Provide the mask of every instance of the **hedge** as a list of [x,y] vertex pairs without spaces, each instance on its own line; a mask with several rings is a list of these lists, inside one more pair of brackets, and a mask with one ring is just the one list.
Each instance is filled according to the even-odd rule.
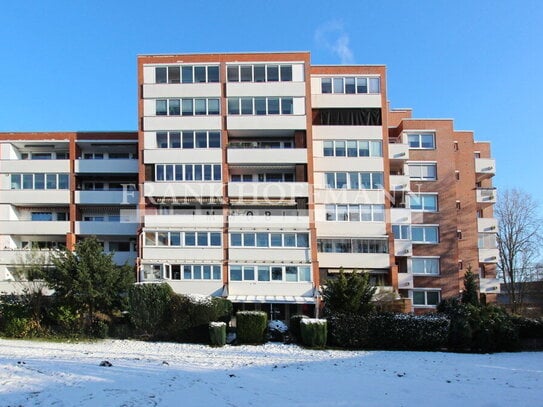
[[128,306],[130,321],[136,332],[142,335],[157,336],[161,336],[165,334],[166,328],[166,318],[171,300],[174,294],[172,289],[167,283],[161,284],[146,284],[132,285],[129,290],[128,295]]
[[301,320],[308,317],[305,315],[299,314],[295,314],[297,315],[292,315],[290,318],[290,324],[289,329],[290,333],[294,338],[297,342],[301,341],[301,331],[300,324]]
[[267,315],[265,312],[257,311],[238,311],[236,315],[236,331],[237,341],[240,343],[247,343],[251,344],[262,343],[265,341],[265,337],[267,325]]
[[300,320],[300,328],[302,341],[304,345],[310,347],[323,348],[326,346],[327,338],[327,321],[324,319],[320,319],[304,318]]
[[223,347],[226,343],[226,323],[222,322],[210,322],[209,326],[210,346]]

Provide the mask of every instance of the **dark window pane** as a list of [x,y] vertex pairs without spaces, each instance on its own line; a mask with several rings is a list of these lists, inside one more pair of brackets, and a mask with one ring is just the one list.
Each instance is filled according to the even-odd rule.
[[291,98],[281,98],[281,113],[284,114],[293,114],[293,99]]
[[167,101],[165,100],[156,100],[156,115],[167,115]]
[[240,114],[239,102],[239,98],[228,98],[228,114]]
[[206,99],[195,99],[194,103],[195,105],[195,115],[206,115]]
[[279,69],[278,65],[268,65],[267,68],[267,81],[270,82],[274,82],[279,81]]
[[156,137],[157,147],[160,148],[168,148],[168,134],[165,132],[158,132],[156,133]]
[[360,78],[356,78],[357,93],[367,93],[368,90],[367,85],[367,78],[359,77]]
[[217,66],[208,66],[207,69],[207,78],[209,83],[219,82],[219,67]]
[[257,82],[264,82],[265,80],[265,65],[255,65],[254,68],[254,81]]
[[180,115],[180,100],[178,99],[170,99],[169,102],[169,115]]
[[195,133],[196,143],[196,148],[207,148],[207,133],[205,132],[197,132]]
[[228,66],[227,69],[227,81],[230,82],[239,82],[239,66],[235,65],[233,66]]
[[198,66],[194,67],[194,81],[195,83],[199,83],[206,82],[206,67],[202,66]]
[[268,114],[279,114],[279,108],[280,104],[279,102],[279,98],[268,98],[267,102],[268,104]]
[[242,270],[241,266],[231,266],[230,269],[230,280],[233,281],[242,281]]
[[344,84],[343,78],[333,78],[333,93],[344,93],[344,88],[343,82]]
[[212,179],[212,165],[208,164],[205,164],[204,167],[204,180],[209,181],[213,180]]
[[188,164],[186,165],[185,166],[185,181],[192,181],[193,179],[193,165],[189,164]]
[[276,267],[272,266],[271,268],[271,272],[272,280],[275,281],[281,281],[282,279],[282,267]]
[[193,132],[189,132],[191,131],[187,132],[183,132],[183,148],[186,149],[190,149],[194,148],[194,136]]
[[218,115],[220,112],[220,106],[219,99],[209,99],[207,100],[208,104],[208,115]]
[[196,234],[193,232],[185,232],[185,246],[195,246],[196,244]]
[[255,107],[256,115],[265,115],[266,113],[266,99],[264,98],[255,98]]
[[347,77],[349,78],[345,78],[345,93],[348,94],[354,94],[355,92],[355,78]]
[[252,80],[252,66],[250,65],[246,66],[248,65],[243,66],[243,64],[240,68],[240,74],[241,82],[251,82]]
[[280,67],[281,81],[292,81],[292,66],[290,65],[281,65]]
[[180,68],[177,66],[172,66],[168,67],[168,83],[180,83]]
[[182,82],[185,83],[192,83],[193,81],[193,71],[192,66],[183,66],[182,69]]
[[332,83],[331,78],[322,78],[321,81],[321,90],[323,94],[327,94],[332,93]]
[[213,165],[213,179],[217,181],[220,181],[222,177],[221,178],[222,173],[221,170],[221,165],[215,164],[217,165]]
[[199,181],[202,180],[202,166],[200,165],[194,165],[194,179],[195,181]]
[[169,137],[170,137],[170,141],[169,144],[170,148],[180,148],[181,146],[180,137],[180,133],[178,132],[170,132]]
[[209,147],[212,148],[218,148],[220,147],[220,143],[221,137],[220,132],[209,132]]
[[166,83],[167,81],[167,71],[166,67],[157,67],[155,70],[155,82],[158,83]]
[[193,115],[193,100],[191,99],[182,99],[182,112],[183,116],[189,116]]
[[270,281],[270,274],[269,267],[267,266],[259,266],[258,269],[258,281]]
[[253,114],[253,99],[251,98],[241,98],[241,114]]

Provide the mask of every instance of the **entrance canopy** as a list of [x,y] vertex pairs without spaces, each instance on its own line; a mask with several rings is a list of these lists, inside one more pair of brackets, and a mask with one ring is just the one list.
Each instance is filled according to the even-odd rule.
[[226,298],[234,303],[271,303],[294,304],[315,304],[315,297],[293,296],[269,295],[231,295]]

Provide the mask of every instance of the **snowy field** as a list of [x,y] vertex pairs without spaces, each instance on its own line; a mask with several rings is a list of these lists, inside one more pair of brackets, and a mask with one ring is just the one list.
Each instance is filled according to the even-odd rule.
[[[482,355],[414,352],[382,352],[310,351],[291,345],[269,344],[262,346],[248,346],[213,348],[199,345],[110,340],[93,343],[64,344],[29,341],[0,340],[0,406],[7,406],[282,406],[418,406],[543,406],[543,352]],[[112,366],[99,366],[106,359]]]

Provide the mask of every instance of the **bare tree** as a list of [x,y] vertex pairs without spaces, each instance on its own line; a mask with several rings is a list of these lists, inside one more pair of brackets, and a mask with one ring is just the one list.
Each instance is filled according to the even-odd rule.
[[498,264],[498,268],[504,281],[512,313],[522,310],[527,280],[531,279],[542,239],[541,232],[541,221],[538,216],[538,204],[529,194],[517,189],[508,189],[501,193],[495,208],[495,213],[499,223],[499,229],[497,240],[500,253],[500,260]]

